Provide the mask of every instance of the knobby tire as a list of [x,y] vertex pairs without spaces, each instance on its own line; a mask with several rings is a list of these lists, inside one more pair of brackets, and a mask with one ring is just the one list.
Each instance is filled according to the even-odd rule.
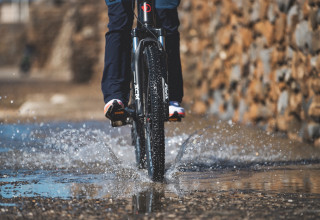
[[143,52],[144,56],[145,72],[144,101],[146,117],[145,119],[146,155],[148,169],[148,173],[152,180],[159,182],[163,181],[164,177],[165,165],[165,145],[164,122],[165,121],[164,114],[163,91],[163,83],[162,78],[166,73],[166,66],[164,62],[163,55],[156,43],[151,43],[145,47]]

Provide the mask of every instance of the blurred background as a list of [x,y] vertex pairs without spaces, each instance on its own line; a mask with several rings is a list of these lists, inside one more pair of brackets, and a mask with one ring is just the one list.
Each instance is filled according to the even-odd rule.
[[[182,0],[179,8],[181,40],[181,56],[183,68],[185,92],[184,104],[189,114],[218,116],[222,119],[257,126],[271,132],[280,132],[292,139],[313,144],[320,147],[320,0]],[[100,88],[104,54],[104,35],[107,30],[107,9],[104,0],[0,0],[0,123],[7,123],[19,120],[37,120],[41,119],[60,120],[103,120],[102,110],[104,105]]]

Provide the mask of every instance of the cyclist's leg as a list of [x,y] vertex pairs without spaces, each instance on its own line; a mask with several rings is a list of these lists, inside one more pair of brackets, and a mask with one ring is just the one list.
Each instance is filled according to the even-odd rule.
[[101,86],[105,103],[107,103],[113,99],[118,99],[122,101],[124,105],[127,105],[129,97],[130,87],[130,79],[131,45],[131,36],[130,34],[133,21],[132,2],[131,0],[113,1],[110,4],[109,0],[106,0],[108,7],[109,24],[108,25],[109,30],[105,36],[106,40],[105,53],[105,62]]
[[180,103],[183,97],[183,82],[181,66],[180,53],[180,35],[178,29],[180,24],[178,16],[177,6],[178,6],[181,0],[157,0],[156,3],[157,16],[157,20],[161,26],[165,29],[167,33],[166,40],[166,49],[168,57],[168,73],[169,95],[170,101],[176,101]]

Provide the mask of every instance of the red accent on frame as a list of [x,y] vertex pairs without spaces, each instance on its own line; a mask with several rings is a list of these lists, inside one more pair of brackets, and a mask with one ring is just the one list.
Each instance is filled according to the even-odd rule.
[[151,12],[152,9],[151,8],[150,4],[147,4],[141,7],[143,11],[147,12],[147,13]]

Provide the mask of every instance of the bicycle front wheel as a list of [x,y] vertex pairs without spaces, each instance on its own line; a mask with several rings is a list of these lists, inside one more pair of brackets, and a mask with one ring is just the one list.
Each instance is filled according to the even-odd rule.
[[163,53],[159,49],[158,45],[155,43],[151,43],[144,48],[144,59],[145,69],[144,67],[145,75],[145,80],[144,103],[146,116],[145,119],[146,153],[148,172],[153,181],[163,181],[165,168],[165,146],[164,123],[165,122],[164,113],[163,84],[163,78],[166,74],[166,65]]

